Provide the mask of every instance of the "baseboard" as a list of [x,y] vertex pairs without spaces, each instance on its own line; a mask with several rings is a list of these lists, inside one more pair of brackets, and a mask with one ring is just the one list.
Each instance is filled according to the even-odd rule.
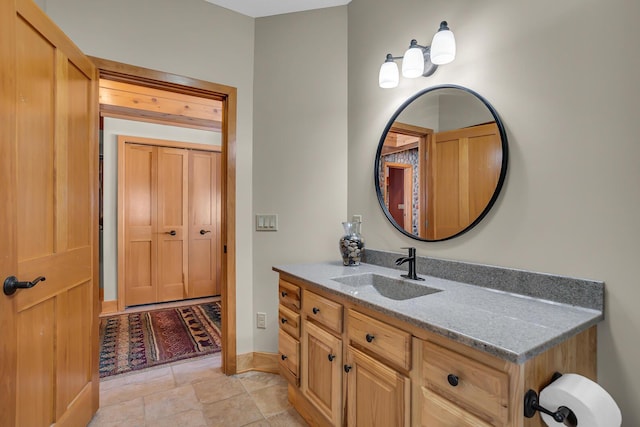
[[256,371],[272,373],[279,373],[278,362],[277,360],[278,354],[274,353],[255,352],[238,355],[236,356],[237,372],[240,373],[250,371]]
[[118,301],[116,300],[111,300],[107,301],[102,301],[101,304],[101,311],[100,315],[105,315],[115,313],[118,311]]

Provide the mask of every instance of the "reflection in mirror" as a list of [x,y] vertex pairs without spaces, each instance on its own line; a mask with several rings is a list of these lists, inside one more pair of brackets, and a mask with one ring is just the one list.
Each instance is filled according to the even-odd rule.
[[375,169],[375,183],[379,201],[387,217],[396,228],[408,236],[421,240],[432,241],[446,240],[461,234],[473,227],[485,216],[497,198],[506,174],[507,158],[507,142],[503,127],[493,107],[477,93],[459,86],[447,85],[426,89],[408,100],[398,109],[387,125],[382,135],[376,156]]

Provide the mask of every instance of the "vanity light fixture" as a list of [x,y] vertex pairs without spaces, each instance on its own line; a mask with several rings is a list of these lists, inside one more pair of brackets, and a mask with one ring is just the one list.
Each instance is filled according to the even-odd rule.
[[433,74],[439,65],[447,64],[455,60],[456,50],[455,38],[446,21],[442,21],[439,29],[435,34],[432,41],[431,46],[420,46],[415,39],[411,40],[409,47],[403,57],[395,57],[391,54],[387,54],[385,62],[381,66],[379,74],[379,86],[382,88],[393,88],[398,86],[399,80],[399,72],[396,60],[402,59],[402,76],[408,78],[415,78],[421,76],[427,77]]

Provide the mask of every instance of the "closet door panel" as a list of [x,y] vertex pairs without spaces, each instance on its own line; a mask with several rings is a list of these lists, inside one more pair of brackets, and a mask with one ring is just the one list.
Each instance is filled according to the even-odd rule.
[[189,175],[189,189],[190,193],[189,202],[189,290],[188,295],[192,298],[220,294],[220,217],[221,201],[220,168],[221,154],[217,152],[194,151],[190,152]]
[[489,202],[494,192],[498,182],[500,174],[502,161],[502,152],[501,141],[496,123],[482,127],[484,131],[477,134],[469,138],[469,202],[470,212],[469,216],[471,221],[475,220],[482,212]]
[[187,229],[188,205],[188,150],[162,147],[157,147],[158,157],[158,208],[157,233],[159,241],[158,250],[158,301],[170,301],[186,298],[186,284],[188,280],[187,262],[188,258]]
[[156,211],[156,190],[157,184],[156,173],[156,150],[152,147],[143,145],[125,144],[125,169],[126,183],[124,200],[125,204],[125,306],[135,305],[155,302],[157,297],[155,282],[157,243],[157,236],[155,231]]

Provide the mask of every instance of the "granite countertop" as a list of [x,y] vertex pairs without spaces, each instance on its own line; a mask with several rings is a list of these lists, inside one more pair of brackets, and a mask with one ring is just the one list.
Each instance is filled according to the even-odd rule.
[[341,262],[273,266],[273,270],[298,278],[315,285],[319,288],[353,302],[424,329],[433,332],[514,363],[522,363],[531,358],[598,323],[604,319],[603,311],[570,305],[419,274],[425,280],[411,282],[442,291],[406,300],[395,300],[382,296],[371,286],[350,286],[331,279],[338,277],[371,273],[398,279],[405,271],[364,263],[358,266],[343,266]]

